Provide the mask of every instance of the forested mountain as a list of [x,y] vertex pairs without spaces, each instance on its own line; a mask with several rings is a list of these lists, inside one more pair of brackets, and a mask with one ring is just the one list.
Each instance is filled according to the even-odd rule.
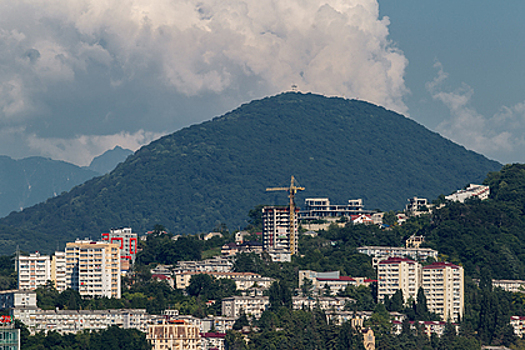
[[288,198],[284,192],[264,192],[267,186],[287,186],[293,174],[306,189],[298,198],[299,206],[305,197],[329,197],[333,203],[345,204],[348,199],[363,198],[366,208],[401,209],[410,196],[434,198],[443,193],[448,194],[470,182],[481,182],[489,171],[499,170],[501,165],[445,139],[404,116],[362,101],[329,98],[312,94],[286,93],[248,103],[221,117],[183,129],[143,147],[109,174],[91,180],[67,193],[0,220],[0,253],[11,253],[18,243],[23,249],[44,251],[55,248],[56,244],[79,237],[95,236],[111,227],[129,225],[137,232],[142,232],[158,223],[175,233],[192,233],[209,230],[221,222],[235,230],[246,225],[247,212],[257,204],[285,204]]
[[87,168],[101,175],[108,173],[114,169],[119,163],[124,161],[130,155],[134,152],[128,149],[124,149],[119,146],[117,146],[112,149],[107,151],[93,159],[90,164]]
[[6,156],[0,156],[0,216],[4,216],[13,211],[17,211],[43,201],[48,198],[56,196],[100,174],[89,169],[82,168],[73,164],[41,157],[32,157],[16,160]]

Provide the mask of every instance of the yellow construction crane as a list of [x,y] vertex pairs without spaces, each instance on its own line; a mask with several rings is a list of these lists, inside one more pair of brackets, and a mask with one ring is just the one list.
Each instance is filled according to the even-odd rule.
[[289,209],[289,220],[290,230],[289,228],[290,236],[290,251],[291,255],[296,254],[296,238],[295,234],[296,232],[294,222],[295,224],[295,194],[301,190],[305,190],[305,188],[296,186],[294,177],[292,174],[291,178],[291,182],[290,187],[281,187],[267,188],[266,191],[288,191],[290,200]]

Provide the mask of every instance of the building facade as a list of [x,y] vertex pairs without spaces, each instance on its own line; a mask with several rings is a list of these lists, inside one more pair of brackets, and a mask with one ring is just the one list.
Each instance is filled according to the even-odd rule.
[[149,325],[146,334],[146,338],[152,346],[152,350],[201,350],[201,338],[199,328],[183,320],[173,320],[167,321],[163,320],[157,324]]
[[66,283],[66,256],[65,252],[57,251],[51,258],[51,279],[54,284],[55,288],[60,292],[65,291],[68,287]]
[[463,203],[466,199],[471,198],[478,198],[482,200],[488,199],[490,194],[490,190],[489,186],[471,184],[465,189],[459,190],[449,196],[445,196],[445,200],[456,201]]
[[420,284],[421,276],[421,265],[415,261],[405,258],[392,257],[379,262],[378,267],[378,301],[383,301],[387,295],[390,299],[395,294],[398,289],[402,291],[405,303],[411,298],[417,301],[417,292]]
[[121,268],[126,271],[129,270],[130,265],[134,264],[136,258],[138,243],[138,235],[135,233],[133,233],[131,228],[120,228],[118,229],[110,229],[110,233],[101,233],[102,241],[113,243],[118,243],[120,246]]
[[263,231],[263,249],[266,251],[279,251],[283,250],[288,252],[291,254],[297,254],[298,250],[298,222],[297,217],[298,209],[296,209],[296,215],[294,215],[294,221],[293,225],[290,225],[290,212],[289,207],[273,206],[267,206],[262,209]]
[[233,280],[236,284],[236,288],[239,290],[247,290],[251,288],[255,285],[263,289],[268,289],[275,280],[271,278],[262,276],[251,272],[184,272],[175,274],[175,285],[177,289],[185,289],[189,286],[192,277],[198,274],[206,274],[214,278],[220,279],[224,278]]
[[112,298],[121,298],[120,260],[120,244],[116,243],[101,242],[97,242],[86,240],[78,240],[66,244],[66,285],[72,289],[76,290],[82,295],[96,296]]
[[0,309],[4,310],[19,307],[37,307],[37,297],[35,291],[27,290],[7,290],[5,291],[0,291]]
[[34,290],[40,286],[44,286],[49,281],[51,281],[51,260],[49,255],[40,255],[38,251],[28,256],[18,255],[16,264],[18,275],[18,289],[27,290]]
[[358,252],[373,257],[372,262],[373,266],[376,267],[380,261],[392,257],[401,257],[399,258],[408,257],[415,260],[425,261],[428,257],[437,260],[438,256],[438,251],[428,248],[421,248],[399,247],[377,246],[364,246],[356,248]]
[[463,267],[449,263],[443,262],[438,262],[422,267],[422,284],[427,300],[427,304],[429,311],[439,314],[446,320],[450,316],[452,321],[458,321],[463,317],[464,305],[464,274]]
[[80,331],[87,330],[102,330],[115,325],[125,329],[136,329],[146,333],[147,325],[153,321],[157,316],[147,314],[145,309],[86,310],[43,310],[37,307],[18,307],[10,310],[12,316],[25,324],[32,335],[41,332],[46,333],[50,331],[55,331],[61,334],[74,334]]

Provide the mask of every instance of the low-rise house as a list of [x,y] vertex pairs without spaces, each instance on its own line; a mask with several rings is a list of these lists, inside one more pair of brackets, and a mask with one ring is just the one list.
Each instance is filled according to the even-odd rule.
[[508,292],[517,293],[517,292],[524,293],[525,291],[525,281],[521,280],[492,280],[492,284],[493,288],[499,287],[500,288]]
[[223,237],[222,233],[218,232],[210,232],[204,236],[203,239],[207,241],[208,240],[212,239],[213,237],[217,237],[221,238]]
[[[362,328],[366,320],[370,319],[374,311],[340,311],[328,310],[325,312],[326,318],[328,323],[337,325],[341,325],[346,322],[351,322],[351,325],[355,328]],[[389,312],[391,320],[396,321],[403,322],[406,317],[407,316],[403,314],[398,312]]]
[[151,276],[152,279],[159,282],[166,282],[170,287],[174,288],[174,281],[172,277],[171,276],[167,276],[163,274],[155,274]]
[[221,247],[221,255],[227,257],[234,256],[239,253],[248,253],[246,254],[253,253],[260,254],[263,252],[263,248],[262,243],[255,241],[248,241],[240,243],[234,242],[226,244]]
[[354,225],[361,224],[369,225],[374,224],[374,222],[371,216],[371,215],[362,214],[360,215],[351,215],[351,221]]

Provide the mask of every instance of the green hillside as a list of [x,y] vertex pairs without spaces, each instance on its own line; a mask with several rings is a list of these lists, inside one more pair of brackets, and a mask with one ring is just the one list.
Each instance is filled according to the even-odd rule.
[[489,171],[499,170],[500,164],[459,146],[403,116],[366,102],[325,97],[313,94],[285,93],[246,104],[221,117],[183,129],[143,147],[109,174],[91,180],[67,193],[0,220],[0,253],[11,253],[18,243],[22,249],[43,251],[55,248],[57,244],[79,237],[96,237],[111,227],[129,225],[137,232],[143,232],[159,222],[175,233],[193,233],[211,230],[219,223],[226,223],[231,230],[246,226],[247,212],[257,204],[285,204],[288,198],[284,192],[264,192],[267,186],[286,186],[293,174],[305,189],[297,200],[300,206],[305,197],[328,196],[333,203],[344,204],[348,199],[363,198],[366,208],[401,209],[410,196],[434,198],[443,193],[450,193],[470,182],[481,182]]

